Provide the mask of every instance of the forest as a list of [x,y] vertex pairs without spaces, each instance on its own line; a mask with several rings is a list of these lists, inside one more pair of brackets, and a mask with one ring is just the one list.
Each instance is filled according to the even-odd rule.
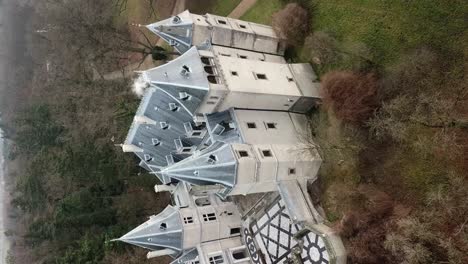
[[[318,185],[310,188],[318,190],[321,196],[313,198],[321,203],[330,223],[343,237],[349,256],[349,263],[468,263],[468,175],[468,78],[468,33],[466,19],[468,7],[464,0],[445,1],[275,0],[258,0],[240,19],[271,25],[288,43],[287,59],[291,62],[309,62],[320,77],[323,91],[323,104],[309,115],[314,137],[308,142],[318,148],[324,160]],[[152,191],[157,179],[139,168],[133,156],[122,153],[119,144],[123,142],[140,99],[131,91],[132,75],[125,69],[128,65],[149,66],[163,63],[174,55],[167,45],[160,44],[154,35],[134,25],[148,23],[170,16],[175,0],[133,0],[39,0],[26,3],[30,16],[27,41],[28,67],[19,64],[12,69],[15,75],[2,102],[2,128],[12,142],[9,160],[16,183],[12,204],[18,224],[10,263],[167,263],[168,259],[144,260],[145,251],[109,241],[136,226],[168,204],[170,198]],[[241,1],[202,0],[189,2],[188,7],[198,13],[215,12],[226,15]]]

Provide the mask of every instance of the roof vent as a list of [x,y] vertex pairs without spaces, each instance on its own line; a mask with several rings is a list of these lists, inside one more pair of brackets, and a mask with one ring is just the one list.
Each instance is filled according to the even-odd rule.
[[167,224],[163,222],[163,223],[160,224],[160,229],[162,230],[166,230],[167,228]]
[[161,144],[160,140],[156,138],[152,138],[152,142],[153,146],[157,146],[161,145]]
[[145,153],[144,158],[146,162],[151,162],[153,159],[151,155],[147,154],[146,155]]
[[165,122],[160,122],[160,125],[161,129],[165,130],[169,128],[169,125]]
[[181,23],[182,20],[181,19],[179,16],[174,16],[172,20],[172,23],[177,24]]
[[217,157],[214,155],[210,155],[207,161],[209,164],[215,164],[217,161]]
[[190,73],[191,72],[189,67],[187,65],[183,65],[182,68],[181,72],[180,72],[182,76],[188,76]]

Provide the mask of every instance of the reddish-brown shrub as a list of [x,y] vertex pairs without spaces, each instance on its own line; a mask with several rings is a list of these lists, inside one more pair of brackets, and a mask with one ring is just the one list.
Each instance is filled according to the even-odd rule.
[[285,6],[285,8],[279,11],[273,15],[272,24],[274,29],[280,37],[284,39],[291,45],[296,45],[301,43],[304,39],[309,28],[309,16],[308,11],[296,3],[292,3]]
[[336,116],[344,121],[352,123],[361,124],[368,120],[377,106],[378,79],[372,74],[363,74],[346,71],[334,71],[325,75],[322,81],[322,91],[324,104],[335,112]]

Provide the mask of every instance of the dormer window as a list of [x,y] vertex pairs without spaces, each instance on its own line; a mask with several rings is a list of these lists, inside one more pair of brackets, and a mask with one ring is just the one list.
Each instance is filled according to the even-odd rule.
[[144,160],[147,162],[151,162],[153,159],[151,155],[147,154],[144,155]]
[[165,130],[169,128],[169,125],[165,122],[160,122],[160,125],[161,129]]
[[180,92],[179,95],[179,99],[183,101],[189,100],[191,96],[187,93],[185,92]]
[[166,230],[167,228],[167,224],[163,222],[163,223],[160,224],[160,229],[162,230]]
[[152,144],[153,146],[157,146],[161,145],[161,144],[160,140],[156,138],[152,138]]
[[169,103],[169,109],[173,112],[178,111],[179,109],[179,107],[174,103]]
[[228,23],[226,21],[219,19],[217,20],[218,24],[226,25]]

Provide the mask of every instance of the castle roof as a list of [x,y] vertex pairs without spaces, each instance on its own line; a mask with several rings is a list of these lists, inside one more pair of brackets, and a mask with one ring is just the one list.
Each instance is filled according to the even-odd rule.
[[193,21],[190,12],[187,10],[177,15],[169,18],[146,26],[148,29],[166,41],[178,51],[178,52],[183,53],[190,49],[192,42],[192,33]]
[[[134,120],[127,136],[125,143],[126,146],[134,146],[135,154],[146,164],[141,164],[155,172],[172,163],[172,161],[178,161],[188,156],[188,155],[180,152],[180,148],[186,146],[196,146],[200,143],[202,139],[187,136],[186,126],[191,125],[193,121],[193,117],[187,108],[182,105],[183,101],[178,100],[164,90],[157,87],[151,87],[146,92],[138,109]],[[161,179],[164,183],[168,183],[165,180]]]
[[213,185],[218,184],[224,186],[226,191],[225,193],[232,189],[236,183],[237,173],[237,164],[235,155],[230,145],[222,142],[215,142],[212,145],[201,151],[196,152],[193,156],[172,165],[163,169],[161,172],[162,176],[198,185]]
[[171,206],[169,206],[159,214],[154,216],[151,216],[149,220],[144,223],[123,236],[117,240],[148,249],[154,251],[166,249],[170,249],[176,251],[179,255],[183,249],[183,224],[177,209]]

